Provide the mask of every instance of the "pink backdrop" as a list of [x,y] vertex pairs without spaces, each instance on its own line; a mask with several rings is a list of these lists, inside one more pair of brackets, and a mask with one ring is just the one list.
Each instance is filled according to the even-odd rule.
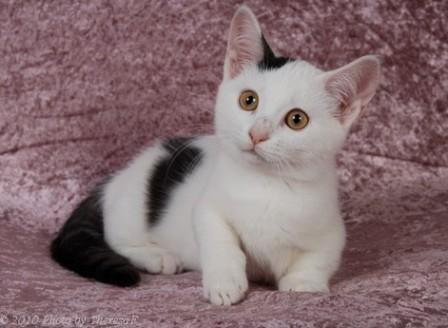
[[349,236],[343,267],[334,280],[332,295],[281,293],[256,285],[245,302],[229,309],[211,306],[201,297],[200,276],[196,273],[159,277],[146,276],[139,288],[125,290],[87,281],[60,268],[49,260],[47,249],[50,239],[82,196],[102,177],[125,164],[138,150],[159,136],[211,133],[215,93],[221,77],[227,27],[239,1],[42,1],[0,1],[0,267],[0,322],[2,313],[14,324],[13,314],[36,314],[41,321],[48,314],[67,318],[102,316],[137,317],[132,327],[166,327],[176,325],[237,327],[286,327],[289,323],[301,327],[405,327],[437,326],[448,323],[448,162],[448,60],[447,1],[297,1],[246,1],[259,18],[271,44],[281,54],[301,58],[325,69],[335,68],[367,53],[380,54],[383,64],[383,82],[371,105],[354,128],[340,157],[341,195]]

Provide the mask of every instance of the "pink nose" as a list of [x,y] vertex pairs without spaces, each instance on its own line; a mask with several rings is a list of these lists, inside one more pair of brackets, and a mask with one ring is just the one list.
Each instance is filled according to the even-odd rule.
[[249,136],[254,146],[255,145],[262,142],[267,140],[269,137],[268,132],[262,131],[257,131],[253,129],[252,128],[249,132]]

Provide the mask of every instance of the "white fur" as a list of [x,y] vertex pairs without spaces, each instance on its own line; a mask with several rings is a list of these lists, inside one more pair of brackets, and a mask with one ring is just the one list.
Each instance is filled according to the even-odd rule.
[[[215,136],[198,137],[193,144],[203,152],[203,159],[193,172],[173,191],[164,215],[156,226],[148,227],[147,204],[148,178],[155,163],[166,153],[158,142],[145,151],[128,166],[113,177],[104,190],[103,205],[106,240],[115,251],[129,258],[134,265],[153,273],[178,273],[181,267],[192,270],[202,270],[204,294],[213,304],[229,305],[242,300],[248,288],[248,280],[273,280],[281,291],[329,291],[329,278],[338,268],[345,240],[345,231],[338,204],[337,181],[334,157],[342,145],[349,127],[341,123],[334,115],[338,108],[338,99],[326,89],[327,74],[305,62],[297,61],[288,64],[277,70],[260,72],[255,64],[245,65],[245,69],[234,78],[226,77],[219,88],[215,113]],[[284,122],[285,115],[291,108],[300,108],[306,111],[310,119],[308,126],[298,131],[290,129]],[[253,112],[241,110],[238,104],[239,93],[247,89],[255,90],[259,97],[258,109]],[[268,140],[258,143],[253,153],[248,131],[262,121],[262,127],[269,136]]]

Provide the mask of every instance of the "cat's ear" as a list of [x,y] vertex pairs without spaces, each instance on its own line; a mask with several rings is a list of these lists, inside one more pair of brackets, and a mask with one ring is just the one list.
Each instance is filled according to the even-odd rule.
[[380,63],[377,57],[372,55],[368,55],[360,58],[347,65],[335,70],[324,73],[322,77],[324,81],[326,91],[338,101],[338,107],[335,116],[340,120],[343,125],[350,126],[360,113],[373,97],[380,81]]
[[247,6],[241,5],[233,16],[229,33],[225,60],[224,65],[224,79],[233,79],[240,73],[246,65],[260,62],[263,58],[263,38],[260,26],[253,12],[247,7]]

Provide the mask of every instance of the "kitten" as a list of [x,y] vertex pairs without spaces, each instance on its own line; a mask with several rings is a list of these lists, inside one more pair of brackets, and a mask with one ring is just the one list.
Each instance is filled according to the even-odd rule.
[[375,56],[365,56],[339,69],[324,72],[303,61],[275,56],[263,36],[257,19],[245,5],[236,11],[231,24],[224,67],[224,77],[218,92],[215,111],[215,135],[190,138],[175,138],[159,141],[136,157],[129,165],[102,184],[76,208],[52,244],[52,257],[63,266],[83,276],[119,286],[130,286],[139,283],[139,269],[156,274],[175,274],[185,269],[202,271],[204,295],[214,304],[231,305],[243,299],[248,289],[248,279],[274,281],[280,291],[323,292],[329,291],[329,279],[338,268],[345,241],[345,230],[338,203],[335,155],[341,147],[352,123],[373,96],[379,82],[379,63]]

